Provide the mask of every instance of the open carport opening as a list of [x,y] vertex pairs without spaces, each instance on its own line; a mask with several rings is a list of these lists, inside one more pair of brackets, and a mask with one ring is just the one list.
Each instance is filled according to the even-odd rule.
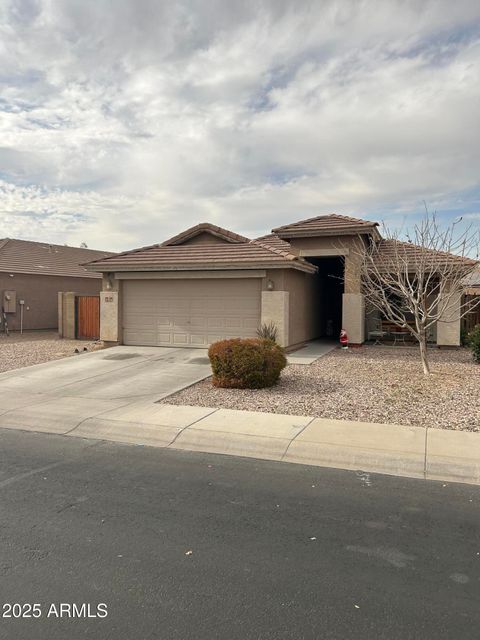
[[315,312],[317,334],[317,338],[338,340],[342,325],[342,308],[344,288],[344,260],[342,256],[334,257],[311,257],[307,260],[318,268],[316,278],[315,293],[316,297]]

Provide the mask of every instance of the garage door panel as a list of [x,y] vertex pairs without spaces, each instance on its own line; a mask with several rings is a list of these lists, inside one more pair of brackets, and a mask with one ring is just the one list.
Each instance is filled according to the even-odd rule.
[[124,329],[124,344],[132,344],[148,346],[157,346],[158,338],[158,333],[155,331],[144,331],[136,329],[132,330]]
[[247,279],[223,280],[219,279],[193,280],[165,280],[139,280],[123,281],[123,323],[125,344],[142,345],[205,347],[213,342],[230,337],[254,337],[260,320],[261,279]]
[[191,331],[194,332],[198,332],[206,330],[208,322],[207,323],[207,318],[203,317],[193,317],[192,315],[190,322]]
[[243,324],[242,320],[237,317],[233,317],[231,318],[225,318],[225,329],[228,331],[238,331],[243,329]]
[[167,316],[158,316],[160,317],[156,318],[156,323],[157,327],[161,330],[165,330],[166,327],[170,327],[171,325],[171,321],[169,317]]
[[243,328],[245,331],[249,331],[255,333],[259,325],[258,321],[254,318],[244,318],[243,321]]
[[124,317],[123,325],[125,329],[134,329],[140,326],[144,330],[149,329],[156,330],[158,322],[158,319],[154,316],[149,316],[146,314],[130,314]]
[[171,314],[176,315],[183,315],[181,314],[189,315],[190,311],[190,306],[188,300],[179,300],[178,298],[170,297],[166,297],[160,296],[157,301],[157,309],[159,312]]

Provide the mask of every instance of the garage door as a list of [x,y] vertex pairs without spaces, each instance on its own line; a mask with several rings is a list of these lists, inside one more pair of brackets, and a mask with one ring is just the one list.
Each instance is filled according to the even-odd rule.
[[191,280],[124,280],[123,285],[123,342],[127,345],[205,347],[218,340],[230,337],[254,337],[260,321],[261,279],[193,279]]

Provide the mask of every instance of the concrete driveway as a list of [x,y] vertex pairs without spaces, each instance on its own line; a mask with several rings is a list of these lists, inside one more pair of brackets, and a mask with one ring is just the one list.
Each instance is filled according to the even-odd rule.
[[146,403],[151,406],[155,401],[209,376],[211,372],[206,350],[151,347],[134,347],[118,346],[106,350],[84,353],[64,359],[11,371],[0,374],[0,428],[14,428],[61,433],[67,433],[92,418],[109,412],[141,403]]

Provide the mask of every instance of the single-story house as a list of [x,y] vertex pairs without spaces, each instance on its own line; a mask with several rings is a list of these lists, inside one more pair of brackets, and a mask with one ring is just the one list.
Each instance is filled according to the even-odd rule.
[[114,255],[109,252],[53,244],[5,238],[0,240],[0,282],[1,308],[6,314],[9,330],[19,330],[22,324],[24,330],[49,329],[56,329],[58,325],[58,293],[62,291],[72,291],[92,295],[98,295],[102,287],[101,274],[86,269],[82,263]]
[[[353,248],[360,238],[367,242],[383,243],[382,250],[389,251],[388,241],[381,238],[377,223],[346,216],[332,214],[311,218],[273,229],[272,233],[253,240],[208,223],[199,224],[161,243],[125,252],[89,263],[86,268],[103,275],[103,288],[100,301],[101,337],[104,341],[129,345],[204,347],[217,340],[229,337],[252,337],[261,323],[272,322],[277,326],[279,344],[289,347],[320,337],[338,338],[341,327],[347,331],[350,343],[361,344],[365,340],[367,320],[357,261]],[[446,322],[438,323],[436,342],[440,345],[460,344],[460,321],[452,326]]]

